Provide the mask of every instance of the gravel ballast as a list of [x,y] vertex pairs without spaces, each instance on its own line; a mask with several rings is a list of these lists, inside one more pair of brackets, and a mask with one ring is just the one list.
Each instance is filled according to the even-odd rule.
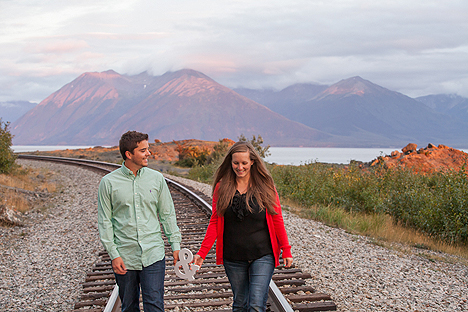
[[62,186],[59,190],[50,200],[48,209],[36,209],[24,215],[24,227],[0,227],[0,311],[65,311],[73,309],[74,304],[81,294],[82,288],[81,284],[84,280],[87,273],[98,259],[98,252],[103,249],[98,237],[97,222],[97,186],[101,178],[99,174],[73,166],[69,166],[55,163],[24,160],[16,160],[21,164],[34,167],[46,167],[51,171],[56,172],[57,184]]
[[[308,283],[319,292],[330,294],[340,311],[468,311],[468,267],[457,262],[453,263],[429,259],[423,254],[431,252],[415,250],[402,252],[397,248],[389,249],[374,244],[371,239],[326,226],[317,222],[300,218],[284,209],[284,218],[296,266],[313,276]],[[94,263],[98,260],[98,252],[103,249],[98,237],[97,222],[97,189],[101,175],[88,170],[60,164],[25,160],[17,160],[22,164],[35,167],[47,167],[58,174],[62,189],[51,199],[49,208],[36,210],[24,215],[24,227],[0,227],[0,311],[70,311],[81,294],[81,284]],[[204,184],[176,177],[168,176],[173,179],[186,184],[210,196],[212,188]],[[442,254],[433,253],[440,258],[451,258]]]

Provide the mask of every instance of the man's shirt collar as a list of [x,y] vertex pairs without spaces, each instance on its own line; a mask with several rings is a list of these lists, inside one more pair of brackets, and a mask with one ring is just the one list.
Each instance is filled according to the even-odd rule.
[[[122,173],[126,176],[128,176],[132,178],[135,178],[135,176],[131,170],[127,167],[125,166],[125,162],[124,162],[121,167],[121,169]],[[141,167],[137,172],[137,176],[141,176],[143,173],[145,169],[145,167]]]

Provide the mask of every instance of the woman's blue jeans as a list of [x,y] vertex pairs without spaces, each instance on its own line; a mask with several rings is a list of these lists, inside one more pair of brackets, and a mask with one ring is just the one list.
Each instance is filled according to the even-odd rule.
[[162,259],[141,270],[128,270],[125,275],[114,274],[116,278],[117,285],[119,286],[119,294],[122,304],[122,312],[139,312],[140,285],[143,301],[143,307],[145,312],[157,312],[164,311],[164,287],[165,265],[165,259]]
[[233,294],[233,304],[232,311],[265,311],[268,297],[269,284],[272,277],[275,265],[275,261],[273,255],[270,254],[253,261],[231,261],[224,259],[224,263],[225,271],[230,282]]

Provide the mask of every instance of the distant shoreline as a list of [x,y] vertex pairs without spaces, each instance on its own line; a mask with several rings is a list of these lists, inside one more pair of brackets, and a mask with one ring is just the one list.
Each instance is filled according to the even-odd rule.
[[[392,147],[386,148],[365,148],[327,147],[270,147],[270,151],[271,155],[265,158],[265,161],[281,165],[300,165],[313,162],[318,162],[338,164],[348,164],[353,161],[369,162],[381,156],[389,155],[395,150],[401,151],[401,148],[396,148]],[[11,146],[15,153],[23,153],[41,151],[69,150],[93,148],[94,146],[27,146],[29,145],[22,146]],[[458,149],[467,153],[468,149]]]

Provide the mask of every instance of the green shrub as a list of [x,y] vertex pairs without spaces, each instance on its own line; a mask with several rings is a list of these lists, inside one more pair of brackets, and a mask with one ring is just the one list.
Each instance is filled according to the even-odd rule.
[[[451,243],[468,243],[468,180],[464,168],[457,171],[451,171],[444,173],[436,173],[428,175],[419,175],[415,174],[411,178],[401,179],[399,185],[395,185],[389,194],[388,199],[388,213],[404,224],[418,229],[429,235]],[[401,181],[405,182],[403,185]]]
[[468,179],[464,169],[444,173],[418,174],[412,171],[399,168],[386,170],[379,168],[372,170],[362,170],[357,165],[343,166],[330,165],[317,163],[313,163],[300,166],[269,166],[281,197],[289,199],[305,207],[322,206],[340,207],[352,212],[372,214],[386,213],[392,216],[396,222],[423,232],[435,238],[452,243],[468,244]]
[[197,165],[193,167],[189,170],[188,177],[189,178],[196,181],[209,184],[212,184],[213,180],[213,177],[216,170],[219,165],[218,163],[210,163],[212,164],[204,165]]
[[261,145],[265,142],[264,141],[261,135],[256,136],[254,135],[253,134],[252,139],[248,140],[244,135],[245,134],[241,134],[238,138],[239,142],[240,141],[250,142],[255,149],[259,153],[260,157],[264,158],[270,155],[269,149],[271,145],[268,145],[264,147]]
[[13,135],[8,131],[9,122],[4,123],[0,117],[0,173],[9,173],[14,167],[16,157],[11,148]]
[[[425,233],[434,238],[451,243],[462,244],[468,244],[468,179],[464,166],[458,171],[451,171],[443,173],[420,174],[400,168],[390,169],[379,168],[362,170],[357,164],[351,164],[347,166],[318,163],[311,163],[299,166],[267,165],[274,179],[278,192],[282,198],[290,200],[311,210],[307,215],[322,213],[321,207],[332,207],[343,208],[348,211],[373,215],[388,214],[398,223]],[[208,165],[196,166],[190,170],[189,177],[195,180],[210,183],[217,165],[213,163]]]

